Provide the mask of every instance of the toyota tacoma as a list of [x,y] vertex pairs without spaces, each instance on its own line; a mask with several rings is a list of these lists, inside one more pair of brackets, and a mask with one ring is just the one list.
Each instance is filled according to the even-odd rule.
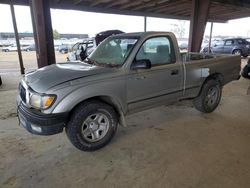
[[39,135],[52,135],[65,131],[72,144],[77,148],[84,151],[93,151],[105,146],[114,137],[118,124],[126,127],[126,115],[162,105],[168,104],[185,99],[192,99],[195,108],[204,113],[209,113],[215,110],[220,102],[223,86],[231,81],[239,79],[241,60],[239,55],[219,55],[195,53],[180,53],[174,34],[169,32],[145,32],[143,33],[131,33],[115,35],[105,39],[83,62],[70,62],[51,65],[26,74],[20,82],[17,100],[19,123],[31,133]]

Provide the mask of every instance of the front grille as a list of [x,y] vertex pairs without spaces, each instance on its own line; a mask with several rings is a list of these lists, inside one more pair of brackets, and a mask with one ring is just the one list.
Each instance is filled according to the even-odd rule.
[[23,102],[26,103],[26,89],[21,85],[23,84],[20,84],[19,89],[20,96]]

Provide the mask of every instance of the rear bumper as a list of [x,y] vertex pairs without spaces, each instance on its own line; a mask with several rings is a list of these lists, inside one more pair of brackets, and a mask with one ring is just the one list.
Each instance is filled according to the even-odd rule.
[[56,134],[62,132],[67,122],[68,117],[68,113],[52,114],[44,114],[28,108],[21,103],[18,107],[18,114],[19,124],[32,134],[41,135],[51,135]]

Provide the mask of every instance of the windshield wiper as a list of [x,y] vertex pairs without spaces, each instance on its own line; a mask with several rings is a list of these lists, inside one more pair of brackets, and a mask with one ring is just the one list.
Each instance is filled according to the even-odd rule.
[[116,68],[120,66],[119,64],[108,63],[104,62],[106,63],[102,63],[102,65],[110,67],[116,67]]
[[99,65],[101,64],[96,61],[87,57],[84,61],[85,62],[92,65]]
[[87,58],[83,61],[89,64],[94,65],[108,67],[118,67],[121,65],[110,63],[105,63],[107,62],[103,63],[98,62],[95,60],[91,59],[87,57]]

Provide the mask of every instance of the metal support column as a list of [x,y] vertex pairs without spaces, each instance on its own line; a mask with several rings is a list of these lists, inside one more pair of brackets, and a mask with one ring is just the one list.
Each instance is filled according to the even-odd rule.
[[[33,34],[35,45],[35,49],[38,49],[38,44],[37,36],[36,32],[37,34],[35,24],[34,14],[32,6],[30,6],[30,11],[32,23],[33,30]],[[38,60],[38,58],[36,58],[37,60],[37,65],[39,65]],[[30,5],[32,4],[31,0],[29,1]],[[38,55],[36,52],[36,57],[38,57]]]
[[18,54],[19,61],[21,74],[25,74],[25,68],[24,68],[22,56],[20,44],[18,31],[17,26],[15,14],[14,7],[12,1],[11,2],[10,6],[12,17],[13,26],[15,34],[16,43]]
[[147,18],[148,17],[144,16],[144,32],[148,31],[147,30]]
[[30,0],[31,11],[32,17],[33,22],[34,34],[36,45],[36,50],[38,65],[39,68],[49,65],[54,64],[55,62],[55,54],[54,49],[53,32],[52,28],[51,19],[50,8],[49,1],[39,0]]
[[213,26],[213,22],[211,22],[210,33],[209,39],[208,52],[209,54],[211,51],[211,42],[212,36]]
[[203,37],[208,17],[210,4],[210,0],[192,0],[192,8],[190,24],[189,39],[188,51],[195,52],[199,52],[201,47]]

